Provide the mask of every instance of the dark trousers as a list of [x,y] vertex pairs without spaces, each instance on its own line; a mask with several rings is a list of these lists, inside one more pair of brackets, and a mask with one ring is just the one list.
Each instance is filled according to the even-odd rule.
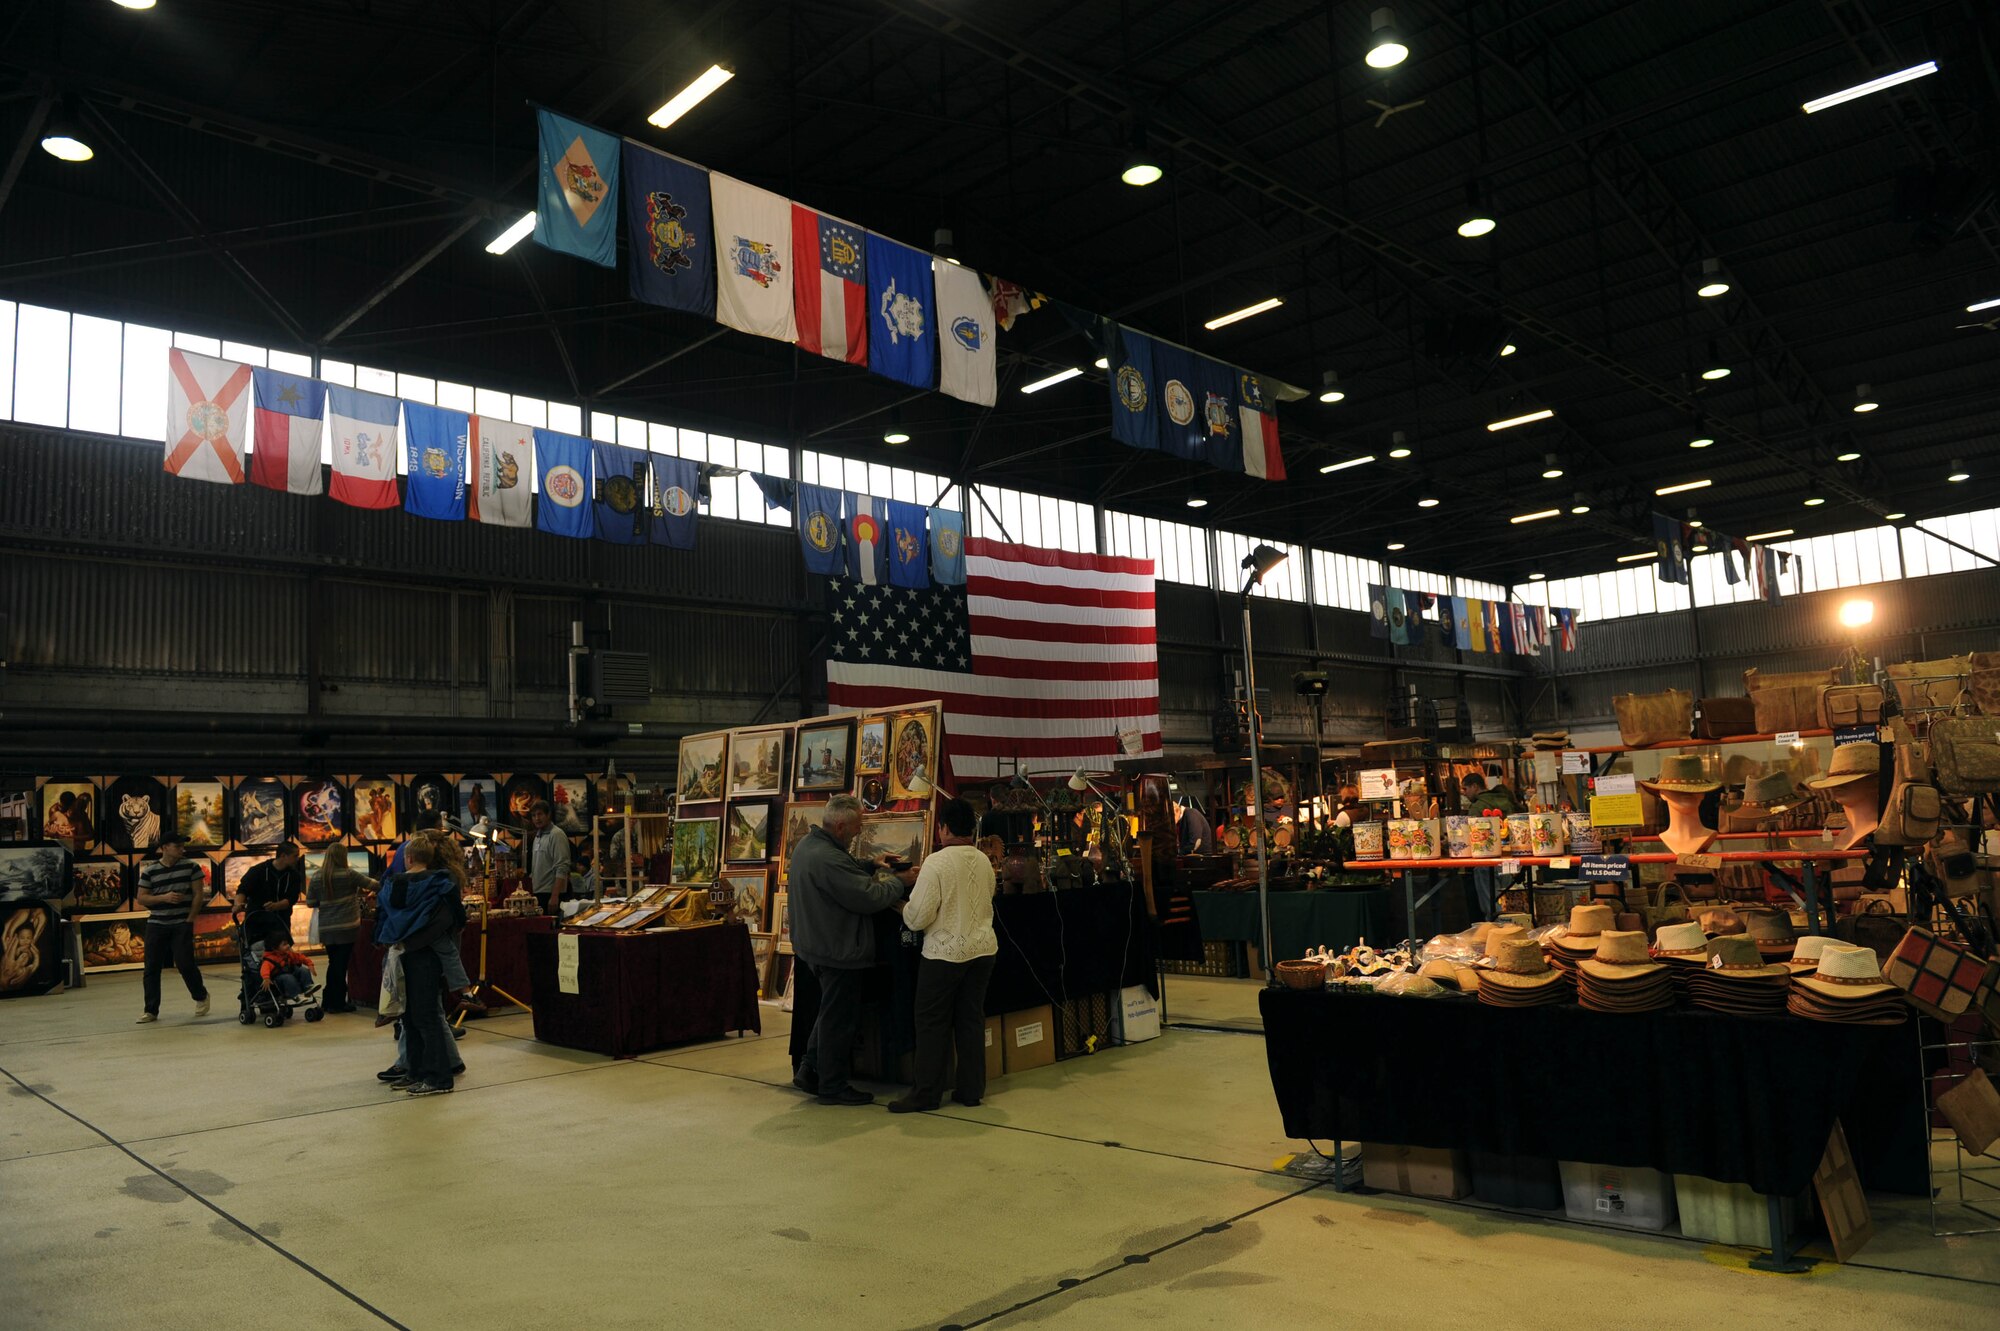
[[820,1005],[799,1071],[809,1082],[817,1078],[818,1095],[835,1095],[849,1088],[863,981],[866,974],[863,970],[814,965],[811,970],[820,988]]
[[934,1103],[942,1101],[952,1054],[957,1055],[952,1090],[962,1100],[980,1100],[985,1090],[985,993],[997,958],[988,956],[961,963],[923,958],[915,991],[915,1082],[910,1097]]
[[405,1066],[412,1079],[448,1087],[453,1081],[452,1066],[457,1062],[454,1040],[442,1011],[444,984],[441,961],[433,949],[426,947],[404,952],[406,1003],[403,1025],[407,1048]]
[[207,992],[199,969],[195,962],[192,922],[161,924],[149,920],[145,928],[144,940],[145,950],[143,979],[144,1011],[158,1015],[161,1001],[161,974],[170,959],[187,986],[190,996],[197,1002],[206,1001]]
[[349,965],[354,943],[324,943],[326,954],[326,980],[322,997],[324,1005],[331,1010],[346,1007],[349,1002],[347,984]]

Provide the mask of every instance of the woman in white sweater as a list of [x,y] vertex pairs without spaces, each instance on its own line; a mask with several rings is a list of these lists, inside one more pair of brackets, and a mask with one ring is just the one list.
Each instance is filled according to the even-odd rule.
[[941,805],[937,820],[938,849],[925,859],[902,917],[907,927],[925,934],[915,1000],[915,1084],[907,1095],[887,1106],[893,1114],[934,1110],[941,1105],[952,1049],[957,1054],[953,1099],[961,1105],[978,1106],[985,1090],[984,999],[998,950],[992,907],[996,878],[988,857],[974,845],[978,817],[970,805],[959,799]]

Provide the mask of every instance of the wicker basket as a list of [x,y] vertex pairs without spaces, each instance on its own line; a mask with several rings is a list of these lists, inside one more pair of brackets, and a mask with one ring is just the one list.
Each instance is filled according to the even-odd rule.
[[1280,961],[1275,968],[1278,977],[1286,987],[1297,990],[1310,990],[1323,987],[1325,983],[1325,966],[1323,962],[1312,960]]

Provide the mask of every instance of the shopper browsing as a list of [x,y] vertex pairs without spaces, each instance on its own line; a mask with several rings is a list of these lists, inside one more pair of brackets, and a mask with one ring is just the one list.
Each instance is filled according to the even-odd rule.
[[567,835],[554,824],[551,804],[545,800],[538,800],[530,807],[531,831],[528,843],[527,866],[530,876],[530,890],[537,898],[544,914],[559,913],[561,901],[569,888],[571,849]]
[[206,890],[197,864],[186,859],[184,838],[176,832],[164,832],[159,839],[159,858],[141,869],[136,901],[150,913],[145,929],[145,950],[143,980],[144,1010],[138,1024],[157,1022],[161,998],[161,972],[170,957],[195,1002],[195,1017],[204,1017],[211,1004],[194,956],[193,917],[205,900]]
[[324,1007],[327,1012],[344,1013],[356,1010],[347,991],[347,977],[353,946],[358,936],[361,894],[375,885],[367,876],[349,867],[347,846],[337,843],[328,847],[320,867],[307,886],[306,903],[318,910],[319,939],[326,949],[328,963]]
[[271,859],[252,866],[239,883],[235,909],[248,938],[261,939],[274,927],[289,927],[292,910],[303,894],[304,882],[299,847],[284,842],[277,847]]
[[406,872],[391,879],[378,900],[376,940],[385,945],[400,944],[405,986],[405,1009],[401,1024],[406,1051],[401,1065],[405,1074],[391,1082],[391,1087],[421,1096],[451,1091],[457,1058],[453,1038],[443,1012],[445,979],[436,944],[458,929],[462,913],[455,877],[438,866],[438,850],[429,838],[416,838],[405,847]]
[[938,810],[938,849],[925,859],[902,917],[907,928],[924,932],[924,940],[915,1000],[916,1081],[909,1094],[887,1106],[892,1114],[938,1109],[944,1093],[948,1060],[956,1052],[953,1099],[964,1106],[978,1106],[985,1090],[985,997],[998,949],[993,923],[994,872],[985,855],[973,846],[978,818],[969,803],[954,799]]

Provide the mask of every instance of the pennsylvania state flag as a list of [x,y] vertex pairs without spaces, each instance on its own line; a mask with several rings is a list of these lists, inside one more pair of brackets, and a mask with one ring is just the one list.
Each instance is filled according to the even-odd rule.
[[466,513],[466,468],[470,419],[466,413],[415,402],[403,403],[407,475],[403,508],[412,515],[441,520],[463,520]]
[[930,584],[927,555],[926,508],[920,504],[890,501],[887,508],[889,579],[891,585],[908,588],[927,588]]
[[709,179],[706,169],[628,141],[622,145],[623,194],[628,248],[629,294],[635,300],[715,318],[716,272]]
[[967,580],[964,544],[964,518],[960,511],[934,506],[928,514],[931,578],[938,586],[963,586]]
[[699,465],[691,460],[652,454],[650,458],[653,485],[650,512],[649,537],[653,544],[668,548],[688,550],[695,548],[699,477]]
[[535,240],[547,248],[562,251],[604,267],[615,267],[619,213],[620,139],[598,129],[542,109],[537,111],[540,146],[540,171]]
[[1111,396],[1112,438],[1135,449],[1157,450],[1162,447],[1159,385],[1155,376],[1154,340],[1129,328],[1113,324],[1111,345],[1105,350],[1113,365],[1108,377]]
[[593,514],[589,502],[592,440],[543,428],[534,429],[536,471],[538,478],[539,500],[536,510],[536,527],[546,533],[585,540],[592,534]]
[[842,492],[826,487],[801,483],[797,487],[794,515],[807,572],[828,576],[841,576],[846,572],[842,538]]
[[868,366],[874,373],[922,390],[934,390],[938,385],[937,312],[931,256],[870,231],[866,239]]
[[596,535],[600,540],[620,544],[642,544],[646,542],[649,511],[645,500],[648,475],[648,455],[638,449],[605,442],[595,442],[594,514]]

